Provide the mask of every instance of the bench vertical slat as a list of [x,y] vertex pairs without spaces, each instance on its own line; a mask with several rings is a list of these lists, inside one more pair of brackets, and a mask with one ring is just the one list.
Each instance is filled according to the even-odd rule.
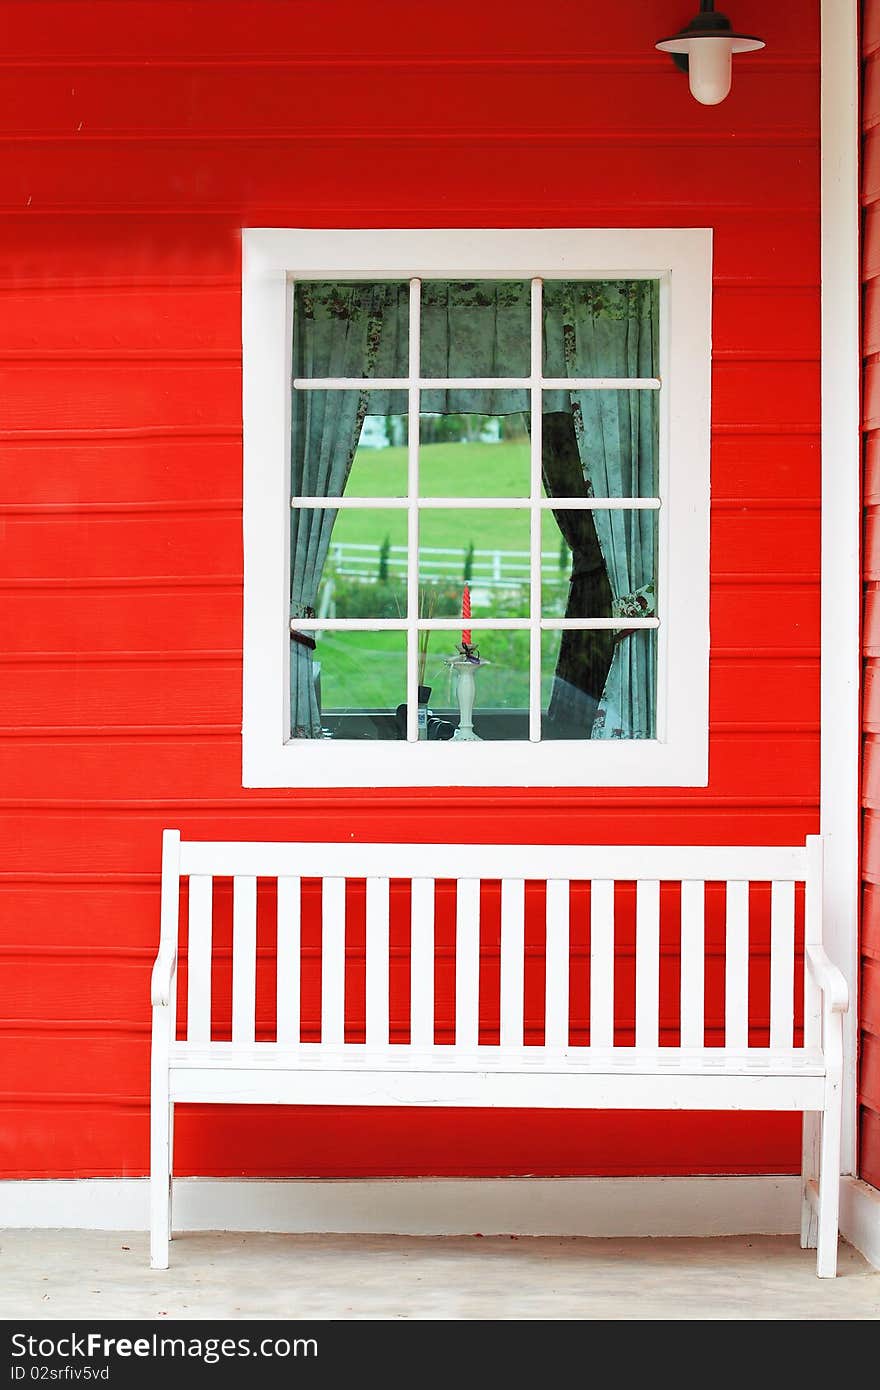
[[567,1048],[569,1040],[569,880],[547,880],[546,890],[545,1025],[545,1047]]
[[389,936],[390,882],[386,876],[366,879],[366,1046],[388,1047],[390,1039],[389,996]]
[[213,877],[205,875],[192,875],[189,880],[187,1024],[187,1039],[191,1042],[210,1042],[211,1029],[212,900]]
[[524,918],[525,882],[521,879],[503,879],[501,885],[500,1009],[500,1046],[505,1047],[521,1047],[524,1042]]
[[410,990],[410,1038],[412,1047],[429,1048],[434,1047],[434,968],[434,932],[435,880],[428,878],[411,879],[411,893]]
[[659,961],[660,885],[658,880],[638,880],[637,885],[636,934],[636,981],[635,1046],[653,1049],[659,1045]]
[[749,957],[749,880],[728,880],[727,885],[725,970],[725,1048],[742,1050],[748,1047],[748,979]]
[[480,903],[480,879],[458,879],[457,884],[455,1014],[455,1045],[466,1050],[475,1050],[478,1044],[479,1029]]
[[276,999],[276,1039],[279,1044],[296,1044],[300,1042],[301,952],[301,882],[299,877],[279,877],[277,881]]
[[253,1043],[255,1036],[256,944],[257,879],[249,876],[234,876],[233,881],[233,962],[232,1003],[232,1042]]
[[345,939],[346,917],[346,879],[337,877],[326,877],[322,883],[321,1005],[321,1043],[327,1045],[341,1045],[344,1041],[345,1003]]
[[593,879],[591,883],[590,946],[591,965],[590,988],[590,1047],[609,1048],[614,1044],[614,880]]
[[705,885],[703,881],[684,880],[681,884],[681,934],[680,957],[681,970],[680,993],[680,1044],[682,1048],[703,1048],[705,1038],[704,1023],[705,969]]
[[770,972],[770,1048],[792,1048],[793,1042],[795,912],[795,886],[793,881],[774,881],[771,886],[771,949]]

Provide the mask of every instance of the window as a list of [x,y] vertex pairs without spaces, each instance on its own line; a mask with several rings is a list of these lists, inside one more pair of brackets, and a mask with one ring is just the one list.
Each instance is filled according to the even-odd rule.
[[244,277],[245,573],[244,780],[246,785],[645,785],[705,783],[707,757],[710,233],[706,231],[246,232]]

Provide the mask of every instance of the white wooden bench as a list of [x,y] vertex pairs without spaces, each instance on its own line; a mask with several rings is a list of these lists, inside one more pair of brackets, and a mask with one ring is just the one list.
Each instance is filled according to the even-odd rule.
[[[166,830],[163,843],[160,947],[152,978],[151,1264],[166,1269],[170,1241],[173,1113],[177,1102],[777,1111],[803,1111],[802,1246],[816,1247],[819,1276],[836,1274],[841,1106],[842,1018],[848,1004],[846,982],[822,949],[822,841],[812,836],[804,847],[548,846],[182,842],[179,831]],[[389,880],[411,882],[410,1033],[407,1043],[389,1040]],[[524,1041],[524,884],[534,879],[546,883],[545,1019],[542,1045]],[[435,879],[456,879],[454,1043],[435,1043],[434,958]],[[366,880],[365,1042],[345,1042],[346,880]],[[501,880],[499,1041],[489,1044],[480,1039],[480,880]],[[301,881],[321,878],[320,1041],[300,1041]],[[277,1010],[274,1041],[255,1040],[257,880],[277,880],[277,937],[274,929]],[[231,1040],[212,1040],[212,909],[214,880],[233,878]],[[634,894],[635,976],[634,1029],[623,1046],[615,1006],[615,916],[626,893]],[[571,1043],[569,1014],[570,928],[578,911],[589,918],[589,1045]],[[674,1045],[661,1045],[660,883],[681,884],[664,892],[664,924],[672,903],[680,980],[680,1016]],[[763,954],[769,949],[769,1023],[749,1023],[750,907],[764,893]],[[723,1045],[707,1045],[704,1020],[706,935],[710,925],[724,956]],[[176,1002],[181,878],[188,878],[186,1035],[178,1039]],[[804,958],[802,1039],[795,998],[802,942]]]

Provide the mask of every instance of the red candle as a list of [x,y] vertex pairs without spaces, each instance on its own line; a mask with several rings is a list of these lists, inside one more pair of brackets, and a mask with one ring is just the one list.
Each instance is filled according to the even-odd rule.
[[[462,620],[469,620],[471,616],[471,604],[469,588],[466,582],[465,584],[462,597]],[[470,628],[463,628],[462,633],[462,644],[469,646],[471,645],[472,636]]]

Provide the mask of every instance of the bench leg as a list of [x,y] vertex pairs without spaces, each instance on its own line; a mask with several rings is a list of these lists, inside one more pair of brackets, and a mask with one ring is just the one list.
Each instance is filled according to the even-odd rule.
[[818,1237],[818,1221],[815,1207],[810,1198],[809,1183],[818,1183],[821,1116],[818,1112],[804,1112],[802,1130],[802,1183],[801,1206],[801,1248],[816,1248]]
[[154,1090],[151,1112],[150,1238],[150,1263],[152,1269],[167,1269],[169,1264],[171,1165],[172,1160],[171,1139],[171,1104],[167,1099],[167,1082],[164,1095],[157,1097]]
[[169,1153],[168,1174],[168,1237],[169,1241],[173,1239],[173,1169],[174,1147],[174,1103],[169,1102],[169,1130],[168,1149]]
[[826,1081],[826,1107],[822,1118],[821,1133],[821,1163],[819,1183],[817,1260],[817,1273],[819,1277],[832,1278],[837,1274],[841,1132],[841,1078],[837,1076]]

